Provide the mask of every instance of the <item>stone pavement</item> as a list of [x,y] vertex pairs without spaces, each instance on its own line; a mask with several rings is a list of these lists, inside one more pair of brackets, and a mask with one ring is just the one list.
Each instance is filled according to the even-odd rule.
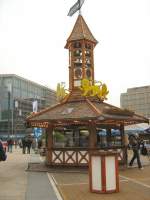
[[72,171],[65,169],[53,169],[48,171],[49,173],[46,172],[46,170],[42,172],[37,170],[28,170],[28,163],[33,163],[38,164],[42,162],[39,155],[34,153],[28,154],[22,154],[21,149],[17,148],[19,149],[15,149],[13,153],[8,153],[8,158],[6,162],[0,162],[0,200],[61,200],[59,199],[68,200],[129,200],[133,199],[138,200],[150,200],[150,162],[146,157],[142,157],[142,162],[148,166],[144,166],[144,170],[140,170],[135,166],[131,168],[124,170],[120,170],[120,192],[111,194],[97,194],[89,192],[89,184],[88,175],[87,171],[83,170]]
[[[132,168],[131,167],[127,169],[121,170],[120,168],[119,172],[120,186],[120,192],[118,193],[106,194],[101,194],[91,193],[89,190],[89,178],[88,173],[51,173],[51,175],[63,199],[64,200],[77,200],[75,199],[82,200],[133,200],[131,199],[140,200],[150,200],[150,161],[148,157],[145,157],[141,156],[142,165],[144,166],[144,170],[138,170],[137,165],[136,161]],[[131,158],[131,152],[127,152],[129,153],[129,162]]]
[[30,162],[41,162],[39,155],[32,152],[29,156],[29,154],[22,154],[21,149],[17,148],[18,149],[13,149],[13,153],[7,153],[7,160],[4,162],[0,162],[0,200],[53,200],[58,200],[49,180],[48,175],[47,173],[39,172],[38,173],[27,171],[29,161]]
[[133,200],[131,199],[140,200],[150,200],[150,166],[148,166],[143,169],[145,170],[140,170],[136,168],[124,170],[125,171],[120,171],[120,192],[118,193],[106,194],[101,194],[91,193],[89,190],[89,185],[88,174],[74,173],[55,173],[51,174],[60,193],[63,198],[63,200],[112,200]]
[[27,172],[25,171],[27,167],[27,163],[29,162],[29,158],[30,156],[26,154],[27,155],[22,154],[20,150],[19,149],[15,149],[15,153],[13,149],[13,153],[7,153],[7,160],[4,162],[0,162],[0,200],[24,200],[26,190],[27,182]]
[[[48,177],[47,173],[39,172],[32,172],[28,171],[27,188],[26,193],[25,197],[26,196],[25,200],[58,200],[56,195],[50,182]],[[30,162],[34,163],[38,163],[42,162],[40,158],[39,154],[31,154],[30,158]]]

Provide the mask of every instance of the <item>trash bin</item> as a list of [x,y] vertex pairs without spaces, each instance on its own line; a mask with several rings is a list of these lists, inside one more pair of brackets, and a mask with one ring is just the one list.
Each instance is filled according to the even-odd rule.
[[91,192],[100,193],[108,193],[119,192],[119,182],[118,163],[118,153],[113,151],[100,151],[96,152],[90,153],[89,167],[89,182],[90,190]]

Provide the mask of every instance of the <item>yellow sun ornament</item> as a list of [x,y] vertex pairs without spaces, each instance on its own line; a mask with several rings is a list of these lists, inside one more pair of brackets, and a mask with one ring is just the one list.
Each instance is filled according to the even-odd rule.
[[105,84],[101,84],[103,83],[99,81],[99,82],[94,84],[93,86],[88,79],[84,79],[81,81],[81,85],[80,89],[81,89],[83,93],[82,95],[85,96],[96,96],[101,100],[105,100],[108,98],[106,97],[109,92],[107,88],[107,85]]

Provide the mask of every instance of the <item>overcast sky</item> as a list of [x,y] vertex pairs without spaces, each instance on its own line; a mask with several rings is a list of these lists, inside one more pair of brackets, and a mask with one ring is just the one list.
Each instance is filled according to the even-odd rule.
[[[77,13],[72,17],[68,17],[67,14],[70,8],[77,0],[0,0],[0,73],[12,73],[55,89],[58,82],[65,81],[68,88],[68,51],[64,47],[67,39],[72,29],[78,15]],[[150,85],[150,0],[85,0],[82,10],[82,14],[90,29],[95,37],[99,42],[95,49],[95,79],[106,83],[110,91],[107,102],[119,106],[120,104],[120,93],[126,92],[127,88]]]

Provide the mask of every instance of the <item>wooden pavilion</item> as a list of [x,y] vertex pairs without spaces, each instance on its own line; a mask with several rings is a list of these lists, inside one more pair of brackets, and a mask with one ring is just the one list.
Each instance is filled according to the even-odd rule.
[[[31,114],[27,119],[27,127],[40,127],[46,129],[47,142],[46,149],[46,164],[53,166],[59,165],[74,166],[87,166],[89,159],[89,151],[114,149],[124,153],[125,147],[124,130],[124,126],[130,124],[148,122],[148,119],[133,112],[128,110],[122,109],[106,103],[95,95],[87,95],[83,96],[80,87],[83,79],[88,79],[91,84],[94,84],[94,49],[97,43],[98,43],[92,34],[85,21],[81,15],[79,15],[72,31],[68,39],[65,48],[69,49],[69,94],[58,104],[36,113]],[[125,154],[121,153],[120,158],[122,162],[126,162]]]

